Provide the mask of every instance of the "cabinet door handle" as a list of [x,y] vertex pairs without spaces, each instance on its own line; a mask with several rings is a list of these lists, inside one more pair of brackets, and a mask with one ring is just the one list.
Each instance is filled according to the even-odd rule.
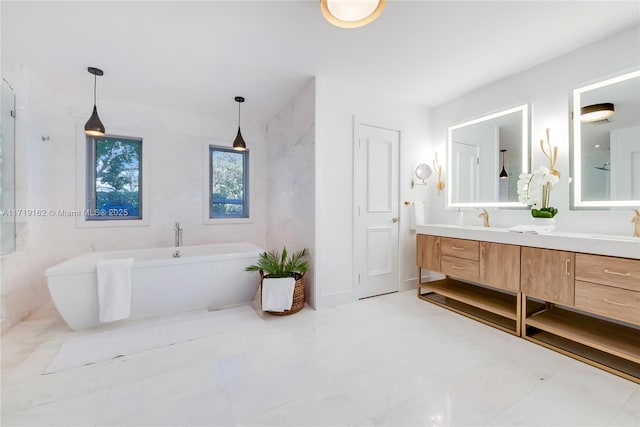
[[459,270],[464,270],[464,267],[461,267],[456,265],[452,265],[452,268]]
[[451,248],[454,250],[463,251],[466,249],[464,248],[463,248],[452,246]]
[[566,276],[570,276],[571,274],[569,270],[570,266],[571,259],[566,259],[565,264],[565,270]]
[[609,274],[621,276],[627,277],[631,277],[632,275],[631,273],[627,272],[628,273],[624,273],[613,271],[611,271],[607,269],[604,269],[604,272]]
[[613,301],[608,300],[607,298],[603,298],[603,301],[607,303],[623,307],[630,307],[632,306],[628,303],[621,303]]

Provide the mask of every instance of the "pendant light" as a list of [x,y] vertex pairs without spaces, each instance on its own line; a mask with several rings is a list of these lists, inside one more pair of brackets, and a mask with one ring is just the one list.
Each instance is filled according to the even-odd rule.
[[104,136],[105,132],[105,128],[98,115],[96,105],[96,82],[97,76],[101,76],[104,74],[102,70],[97,68],[92,67],[88,67],[88,72],[94,75],[94,102],[93,111],[89,119],[85,125],[85,134],[92,136]]
[[386,0],[320,0],[321,11],[326,20],[337,27],[346,28],[357,28],[365,25],[375,20],[382,12],[386,4]]
[[240,125],[240,106],[246,99],[240,96],[236,96],[234,99],[238,104],[238,132],[236,137],[233,143],[233,149],[239,151],[243,151],[247,150],[245,142],[241,134]]
[[499,178],[502,179],[507,179],[508,177],[508,175],[505,169],[504,160],[504,153],[508,150],[504,149],[499,150],[502,154],[502,169],[499,175]]

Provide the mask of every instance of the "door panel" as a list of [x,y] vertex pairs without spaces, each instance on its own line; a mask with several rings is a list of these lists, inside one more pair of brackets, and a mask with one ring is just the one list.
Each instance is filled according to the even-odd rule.
[[391,212],[393,208],[392,194],[393,192],[392,185],[394,181],[392,176],[393,168],[391,163],[393,159],[392,152],[393,146],[392,141],[379,138],[367,138],[367,206],[368,212]]
[[354,185],[355,204],[354,233],[354,270],[356,274],[356,294],[361,298],[398,291],[398,254],[399,250],[398,217],[399,196],[398,187],[399,153],[400,135],[399,131],[363,124],[358,124],[358,137],[354,151],[355,170]]
[[371,227],[367,231],[368,235],[367,242],[367,276],[370,277],[378,275],[392,273],[393,246],[393,241],[394,235],[392,227],[379,227],[375,228]]

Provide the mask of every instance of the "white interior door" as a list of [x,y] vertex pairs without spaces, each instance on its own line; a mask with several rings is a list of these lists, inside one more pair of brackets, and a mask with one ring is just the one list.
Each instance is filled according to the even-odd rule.
[[610,167],[611,181],[611,200],[636,200],[640,199],[640,143],[640,127],[636,126],[611,131],[610,148],[611,163]]
[[479,197],[479,146],[477,145],[462,143],[453,141],[452,146],[452,169],[451,173],[457,178],[454,181],[454,186],[452,193],[452,202],[458,202],[469,203],[478,201]]
[[392,130],[359,123],[355,151],[355,219],[354,266],[357,296],[361,298],[398,291],[399,222],[398,217],[398,180],[400,131]]

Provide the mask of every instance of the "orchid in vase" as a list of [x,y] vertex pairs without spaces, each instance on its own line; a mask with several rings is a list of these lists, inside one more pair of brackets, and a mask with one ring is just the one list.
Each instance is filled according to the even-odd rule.
[[550,196],[552,188],[555,184],[559,182],[560,173],[554,169],[558,153],[558,147],[551,147],[549,136],[549,129],[546,129],[546,133],[547,141],[541,140],[540,145],[542,152],[550,160],[550,167],[541,166],[532,173],[523,173],[519,175],[519,179],[517,185],[517,191],[520,202],[532,207],[531,213],[534,218],[553,218],[558,212],[557,208],[550,206]]

